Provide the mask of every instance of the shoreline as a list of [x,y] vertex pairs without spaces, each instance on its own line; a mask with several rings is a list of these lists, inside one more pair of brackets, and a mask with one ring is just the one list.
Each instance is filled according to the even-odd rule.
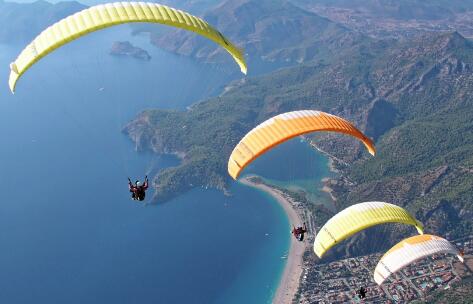
[[[308,246],[308,242],[299,242],[291,236],[291,240],[285,267],[280,281],[272,302],[274,304],[284,304],[291,303],[299,287],[299,283],[303,270],[302,266],[303,260],[303,254]],[[278,190],[272,188],[266,185],[253,182],[249,180],[252,176],[248,176],[240,179],[240,183],[258,189],[267,193],[273,197],[280,205],[284,210],[289,219],[289,223],[296,225],[302,225],[303,221],[301,215],[293,205],[291,200]]]
[[330,178],[323,178],[322,181],[324,185],[323,186],[321,190],[323,192],[327,193],[330,197],[333,203],[334,203],[338,200],[337,199],[334,194],[334,190],[330,186],[329,184],[332,179]]

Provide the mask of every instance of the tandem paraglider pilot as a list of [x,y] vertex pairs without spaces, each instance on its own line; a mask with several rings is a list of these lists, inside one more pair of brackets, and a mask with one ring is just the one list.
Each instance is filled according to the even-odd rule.
[[358,290],[357,289],[356,295],[357,295],[359,299],[365,299],[366,297],[367,290],[363,287],[359,287],[361,288]]
[[303,241],[304,239],[304,235],[307,231],[306,224],[305,222],[303,225],[303,227],[297,227],[297,228],[293,226],[292,234],[293,234],[295,238],[299,241]]
[[148,177],[146,176],[144,180],[144,183],[142,183],[138,180],[133,184],[129,177],[128,180],[129,190],[132,194],[131,198],[134,200],[141,201],[145,200],[146,191],[148,188],[149,183],[148,182]]

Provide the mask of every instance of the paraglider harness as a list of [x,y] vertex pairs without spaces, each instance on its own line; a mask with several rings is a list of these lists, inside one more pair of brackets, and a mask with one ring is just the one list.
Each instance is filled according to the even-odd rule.
[[132,194],[132,198],[133,200],[142,201],[145,199],[146,191],[148,188],[148,178],[146,175],[143,185],[138,185],[138,182],[140,181],[136,181],[135,184],[132,183],[130,179],[131,178],[128,178],[129,186],[129,190]]
[[304,222],[303,227],[299,227],[295,228],[293,225],[292,235],[293,234],[297,240],[302,241],[304,240],[304,235],[307,231],[306,225]]
[[362,299],[366,298],[366,292],[367,292],[365,288],[363,287],[361,287],[356,293],[356,295],[360,298],[358,299]]

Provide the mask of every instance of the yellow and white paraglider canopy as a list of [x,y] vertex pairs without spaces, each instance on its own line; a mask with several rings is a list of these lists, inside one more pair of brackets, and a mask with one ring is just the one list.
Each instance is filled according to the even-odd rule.
[[71,41],[98,30],[116,25],[135,22],[158,23],[187,30],[208,38],[224,48],[234,59],[245,75],[247,71],[247,66],[242,52],[218,31],[202,19],[179,10],[155,3],[137,2],[115,2],[90,7],[65,18],[50,26],[41,33],[25,48],[10,66],[11,70],[9,80],[10,90],[14,92],[18,79],[34,64],[43,57],[65,44]]
[[452,254],[457,256],[461,262],[463,262],[463,258],[458,250],[455,246],[445,239],[437,236],[425,234],[427,235],[419,235],[405,239],[394,246],[381,258],[376,267],[374,273],[374,279],[377,284],[380,285],[391,275],[408,265],[418,260],[434,254]]
[[398,223],[415,226],[420,235],[423,233],[423,225],[418,221],[406,210],[399,206],[383,202],[365,202],[353,205],[343,210],[331,218],[319,231],[315,238],[313,249],[316,255],[320,258],[333,246],[358,232],[373,226],[388,223]]
[[237,179],[243,169],[250,163],[267,151],[281,143],[300,135],[318,131],[327,131],[336,132],[353,136],[363,142],[370,154],[375,155],[375,148],[373,142],[354,126],[349,122],[340,117],[319,111],[311,110],[299,110],[278,115],[267,120],[257,126],[244,136],[234,149],[228,161],[228,172],[232,178]]

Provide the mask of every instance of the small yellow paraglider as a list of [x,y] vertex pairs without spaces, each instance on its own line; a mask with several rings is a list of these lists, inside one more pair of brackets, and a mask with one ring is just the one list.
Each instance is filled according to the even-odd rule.
[[61,46],[92,32],[116,25],[135,22],[158,23],[187,30],[208,38],[224,48],[235,60],[244,74],[248,71],[242,52],[218,31],[203,20],[197,17],[176,9],[155,3],[135,2],[116,2],[93,6],[74,14],[59,21],[46,29],[35,38],[20,54],[10,66],[9,86],[13,94],[19,78],[34,64],[42,58]]

